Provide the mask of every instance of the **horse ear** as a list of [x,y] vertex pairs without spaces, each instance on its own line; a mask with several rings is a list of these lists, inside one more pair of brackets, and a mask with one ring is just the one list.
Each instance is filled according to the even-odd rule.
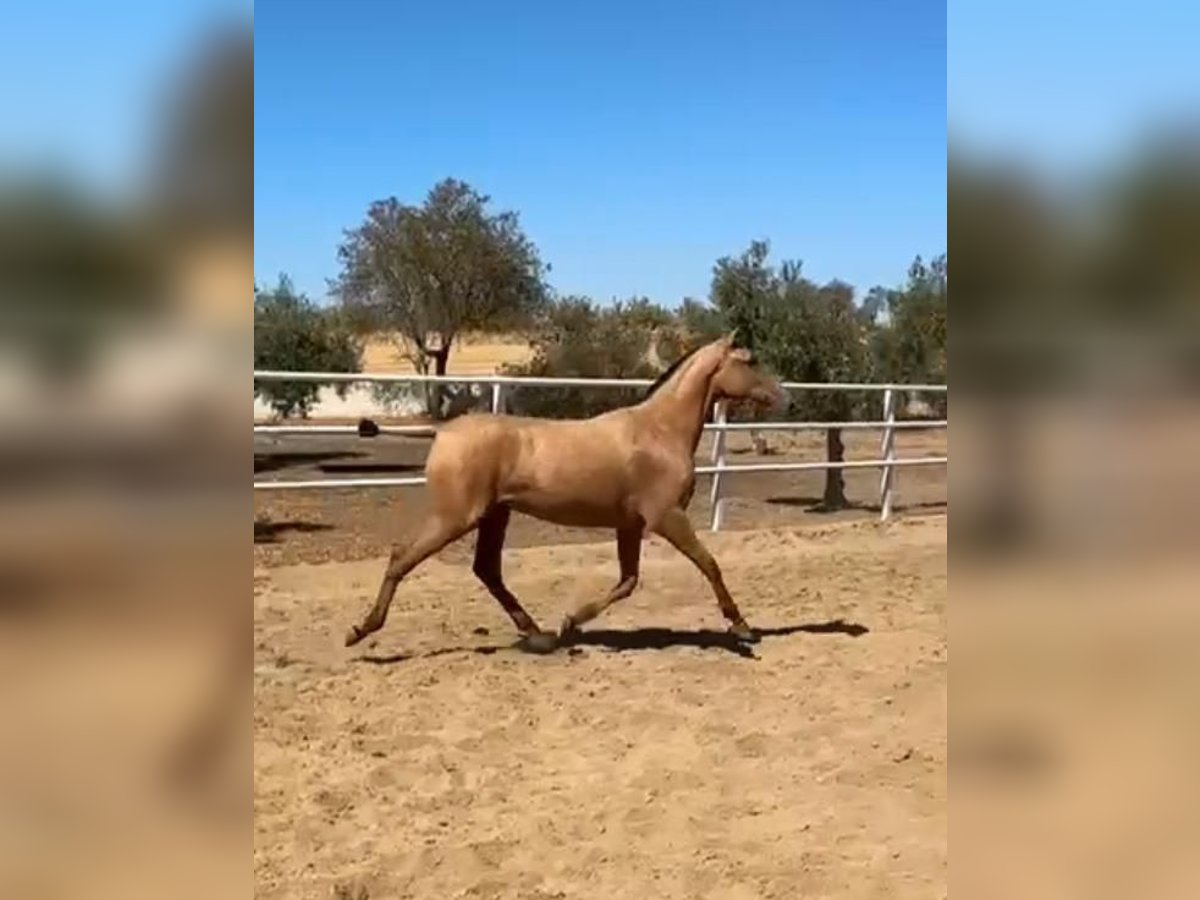
[[734,328],[725,336],[724,340],[727,345],[731,347],[735,345],[737,340],[737,335],[738,329]]

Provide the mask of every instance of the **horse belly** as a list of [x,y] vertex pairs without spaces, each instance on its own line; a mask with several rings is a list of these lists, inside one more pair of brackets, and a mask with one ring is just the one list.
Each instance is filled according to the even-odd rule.
[[590,483],[576,481],[571,484],[532,479],[524,483],[507,485],[508,490],[501,490],[499,500],[519,512],[555,524],[574,527],[618,527],[628,520],[624,494],[618,485],[598,479]]
[[559,525],[581,527],[617,527],[627,522],[627,462],[608,440],[600,440],[573,424],[556,423],[548,426],[528,429],[521,444],[521,452],[514,454],[500,470],[498,500],[519,512]]
[[510,497],[503,497],[502,502],[519,512],[561,526],[580,528],[617,528],[628,518],[619,503],[607,498],[568,498],[534,490],[517,493]]

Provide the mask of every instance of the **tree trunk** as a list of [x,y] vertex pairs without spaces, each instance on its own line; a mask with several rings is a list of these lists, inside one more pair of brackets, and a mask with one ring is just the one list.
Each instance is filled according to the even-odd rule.
[[[823,501],[823,505],[826,510],[844,509],[848,504],[845,496],[844,485],[844,469],[827,469]],[[840,428],[827,429],[827,462],[844,462],[844,447]]]
[[[441,420],[444,416],[444,407],[445,385],[441,383],[427,383],[427,399],[429,415],[436,420]],[[435,350],[427,351],[428,356],[434,360],[434,375],[443,376],[447,373],[447,367],[450,348],[448,344]]]

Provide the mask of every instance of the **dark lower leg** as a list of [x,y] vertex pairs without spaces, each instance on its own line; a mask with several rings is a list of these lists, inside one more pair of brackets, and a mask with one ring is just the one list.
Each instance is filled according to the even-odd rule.
[[565,635],[582,624],[594,618],[614,603],[626,598],[632,594],[637,587],[639,576],[640,553],[642,537],[642,526],[617,531],[617,539],[620,570],[620,581],[604,598],[582,604],[564,618],[560,631],[560,635]]
[[534,634],[539,632],[538,626],[503,582],[502,573],[501,555],[510,513],[508,507],[494,507],[480,520],[473,571],[509,616],[521,634]]
[[565,635],[576,629],[581,625],[593,619],[615,602],[626,598],[632,594],[637,587],[638,579],[636,575],[621,580],[604,598],[588,602],[580,605],[572,612],[565,617],[560,630],[560,634]]
[[346,646],[352,646],[367,636],[383,627],[398,584],[416,566],[464,534],[470,528],[452,524],[438,517],[427,521],[415,539],[406,547],[397,547],[392,553],[375,602],[361,624],[352,626],[345,639]]
[[681,498],[679,505],[682,509],[687,510],[694,495],[695,487],[695,482],[694,480],[687,488]]

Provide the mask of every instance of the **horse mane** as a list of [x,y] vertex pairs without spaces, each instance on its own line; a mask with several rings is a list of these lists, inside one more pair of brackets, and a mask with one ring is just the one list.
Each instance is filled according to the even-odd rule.
[[648,399],[676,374],[680,367],[697,353],[703,347],[697,347],[675,360],[667,369],[662,372],[647,390],[642,399]]

